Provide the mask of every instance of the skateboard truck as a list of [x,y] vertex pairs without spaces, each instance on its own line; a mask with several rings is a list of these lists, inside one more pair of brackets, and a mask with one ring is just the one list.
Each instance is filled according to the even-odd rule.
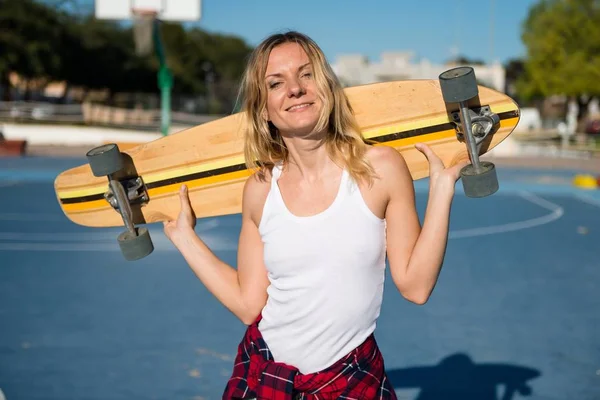
[[108,144],[91,149],[86,155],[93,173],[96,177],[107,176],[109,183],[108,191],[104,194],[105,198],[114,209],[119,212],[127,230],[121,233],[117,239],[122,252],[126,260],[131,261],[142,258],[150,254],[154,249],[148,229],[142,227],[136,228],[133,222],[132,204],[144,204],[148,202],[148,195],[141,177],[121,180],[117,179],[115,175],[124,168],[123,157],[116,144]]
[[467,149],[471,162],[460,170],[465,195],[469,197],[484,197],[495,193],[499,188],[495,165],[490,162],[479,160],[479,154],[482,142],[499,122],[499,117],[487,107],[479,107],[471,109],[467,106],[468,101],[478,96],[478,87],[473,68],[469,67],[457,67],[444,72],[439,76],[439,80],[443,98],[446,103],[458,103],[459,110],[451,113],[453,119],[457,126],[457,136],[466,142]]
[[[149,199],[145,186],[141,177],[138,177],[130,179],[122,180],[119,181],[123,187],[123,191],[127,193],[127,198],[130,204],[146,204]],[[118,211],[120,207],[111,183],[108,190],[104,195],[104,197],[114,209]]]
[[[498,115],[491,112],[488,106],[480,107],[472,109],[467,109],[470,116],[472,131],[477,146],[478,154],[479,152],[481,143],[498,123],[500,119]],[[457,138],[461,141],[465,141],[465,135],[462,128],[461,116],[459,111],[451,112],[452,119],[456,125],[457,133]]]

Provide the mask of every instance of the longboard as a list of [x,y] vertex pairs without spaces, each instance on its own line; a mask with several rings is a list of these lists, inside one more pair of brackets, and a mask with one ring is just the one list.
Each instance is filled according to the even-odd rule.
[[[138,184],[141,197],[131,203],[132,222],[137,225],[176,219],[180,209],[178,191],[182,183],[187,184],[192,205],[198,219],[241,213],[242,190],[245,181],[251,173],[245,166],[243,152],[243,139],[241,131],[241,114],[237,113],[142,144],[136,147],[121,151],[125,168],[113,177],[130,185]],[[409,167],[413,180],[427,178],[429,165],[425,157],[413,147],[416,142],[427,143],[447,166],[470,158],[457,118],[460,104],[444,102],[439,80],[407,80],[355,86],[345,89],[365,138],[384,146],[390,146],[401,152]],[[122,216],[105,196],[109,187],[107,176],[94,176],[89,163],[61,172],[55,180],[54,186],[58,202],[66,217],[76,224],[91,227],[112,227],[125,225]],[[487,109],[498,116],[498,122],[480,144],[479,155],[483,155],[495,147],[511,134],[519,121],[520,113],[518,105],[507,95],[483,86],[478,86],[478,95],[466,102],[470,110]]]

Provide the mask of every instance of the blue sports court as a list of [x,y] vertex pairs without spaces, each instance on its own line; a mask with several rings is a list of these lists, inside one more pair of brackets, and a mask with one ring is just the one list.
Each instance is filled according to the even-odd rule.
[[[388,278],[382,312],[376,336],[386,362],[386,369],[400,399],[437,400],[599,399],[600,391],[600,191],[585,191],[571,186],[574,171],[525,170],[499,167],[500,191],[487,199],[466,199],[458,182],[445,265],[434,293],[427,305],[417,306],[403,300]],[[32,158],[0,159],[0,388],[6,399],[103,399],[219,399],[245,328],[206,291],[162,232],[162,225],[151,226],[156,252],[141,261],[125,262],[115,240],[121,229],[90,229],[74,225],[61,214],[52,189],[53,178],[62,170],[85,162],[85,158]],[[198,221],[197,232],[223,260],[235,265],[239,215]],[[427,181],[416,182],[418,207],[422,218],[427,198]]]

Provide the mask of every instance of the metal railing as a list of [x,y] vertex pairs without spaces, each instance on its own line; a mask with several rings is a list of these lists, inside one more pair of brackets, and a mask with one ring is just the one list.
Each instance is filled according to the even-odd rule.
[[[128,109],[89,103],[77,104],[57,104],[42,102],[15,101],[13,102],[0,102],[0,122],[27,123],[70,124],[96,126],[107,126],[112,127],[145,130],[160,130],[161,113],[159,109]],[[171,124],[179,126],[196,126],[221,117],[223,115],[192,114],[181,112],[171,112]]]

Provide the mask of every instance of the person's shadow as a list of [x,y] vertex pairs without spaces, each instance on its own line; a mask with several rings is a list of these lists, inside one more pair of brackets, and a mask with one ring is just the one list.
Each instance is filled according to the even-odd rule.
[[[445,358],[436,366],[411,367],[386,371],[389,379],[395,389],[420,389],[419,395],[414,400],[512,400],[516,392],[524,396],[532,395],[532,390],[527,381],[540,377],[541,373],[538,369],[515,365],[496,363],[475,364],[468,355],[461,353],[456,353]],[[496,389],[500,386],[500,396]]]

